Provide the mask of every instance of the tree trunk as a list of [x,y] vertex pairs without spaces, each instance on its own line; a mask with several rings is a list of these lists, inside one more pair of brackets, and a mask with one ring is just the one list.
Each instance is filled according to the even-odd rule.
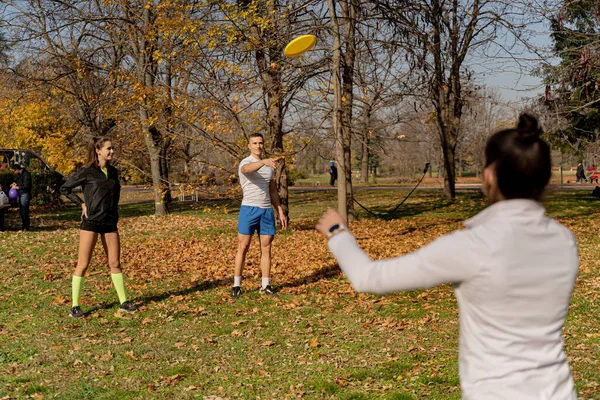
[[[265,43],[266,47],[261,47],[255,50],[255,57],[261,78],[263,91],[265,95],[267,106],[267,117],[268,137],[271,138],[271,153],[276,156],[284,155],[283,132],[283,113],[282,109],[283,101],[282,73],[280,68],[282,55],[282,48],[278,41],[274,40],[266,43],[264,41],[265,32],[261,32],[260,27],[255,24],[250,26],[250,31],[257,43]],[[277,164],[275,175],[275,180],[281,204],[285,217],[289,219],[289,201],[288,184],[285,159],[282,157]],[[276,37],[277,33],[277,23],[273,22],[272,31],[266,34],[267,37]],[[270,15],[276,15],[273,1],[268,4]]]
[[369,175],[369,153],[368,138],[363,136],[363,140],[361,144],[361,160],[360,183],[368,183]]
[[[146,146],[150,156],[150,165],[154,191],[155,211],[155,215],[164,215],[168,214],[168,209],[166,199],[169,192],[168,181],[162,180],[161,161],[161,155],[165,144],[161,132],[159,131],[150,124],[150,112],[151,106],[147,104],[148,100],[145,97],[139,107],[139,111],[140,123]],[[139,48],[137,48],[136,59],[136,66],[138,78],[141,87],[147,89],[154,88],[156,72],[156,62],[153,58],[153,52],[152,45],[148,39],[142,36]],[[143,12],[143,25],[149,28],[152,24],[152,13],[150,8],[145,8]]]
[[445,173],[444,176],[444,196],[449,199],[454,199],[456,195],[455,186],[455,148],[451,146],[444,146],[443,148]]
[[[336,163],[338,167],[338,211],[344,219],[348,220],[348,212],[347,203],[348,189],[347,178],[348,170],[345,166],[344,147],[344,141],[342,129],[342,111],[341,107],[342,99],[341,76],[340,70],[341,68],[341,43],[339,23],[337,17],[334,0],[327,0],[330,16],[333,40],[332,57],[332,76],[334,95],[334,101],[332,117],[332,125],[336,141]],[[350,186],[350,196],[351,194],[351,184]]]
[[371,112],[371,105],[366,103],[363,112],[362,130],[361,151],[361,162],[360,183],[368,183],[369,175],[369,131]]
[[143,107],[139,107],[139,114],[145,144],[150,156],[150,164],[153,186],[153,190],[155,206],[155,215],[164,215],[168,214],[168,208],[165,196],[169,192],[167,183],[162,181],[161,176],[161,167],[160,163],[161,147],[156,140],[156,135],[153,135],[149,125],[148,111]]
[[[287,175],[285,158],[281,158],[277,164],[277,167],[275,173],[275,179],[281,204],[285,217],[289,219],[289,196]],[[281,133],[281,118],[279,118],[279,130],[280,134],[275,136],[273,140],[272,150],[274,154],[282,154],[284,150],[283,147],[283,136]]]
[[342,133],[344,162],[342,166],[346,173],[344,177],[346,181],[346,205],[349,220],[356,218],[354,207],[352,183],[352,158],[351,149],[353,105],[354,105],[353,94],[355,66],[356,52],[356,17],[359,6],[358,0],[341,0],[340,4],[343,16],[345,37],[345,51],[343,54],[342,75],[343,86],[342,87],[342,129]]
[[[437,124],[442,148],[444,167],[445,171],[444,178],[444,196],[449,199],[455,199],[456,193],[455,188],[456,170],[455,165],[456,156],[455,152],[457,144],[460,117],[454,115],[455,110],[453,101],[447,101],[448,98],[441,96],[441,106],[438,113]],[[448,106],[449,103],[452,107]]]
[[[169,157],[169,150],[173,140],[164,138],[161,140],[160,153],[160,170],[161,182],[164,182],[168,184],[170,182],[169,177],[170,162]],[[170,190],[166,190],[164,201],[171,204],[172,200]]]

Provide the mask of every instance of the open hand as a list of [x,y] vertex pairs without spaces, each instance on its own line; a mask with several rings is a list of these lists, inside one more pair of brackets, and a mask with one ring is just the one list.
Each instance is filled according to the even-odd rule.
[[279,213],[279,217],[282,229],[286,229],[288,225],[288,220],[283,213]]
[[262,160],[264,165],[268,166],[274,169],[276,168],[276,161],[278,160],[271,158],[267,159],[264,159]]

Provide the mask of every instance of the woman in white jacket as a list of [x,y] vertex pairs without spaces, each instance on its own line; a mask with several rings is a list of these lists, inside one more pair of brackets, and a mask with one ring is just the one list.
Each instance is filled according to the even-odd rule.
[[545,215],[545,209],[538,203],[551,176],[550,148],[540,137],[542,132],[535,118],[525,114],[520,116],[517,128],[496,132],[488,141],[485,152],[486,166],[483,172],[482,190],[492,205],[464,223],[466,228],[440,238],[412,253],[392,259],[374,261],[360,248],[339,213],[329,209],[319,221],[316,229],[329,239],[328,246],[356,291],[381,294],[399,291],[428,288],[445,283],[453,283],[459,307],[460,334],[459,341],[459,372],[463,399],[514,399],[525,400],[576,399],[573,381],[563,348],[562,330],[577,275],[579,262],[576,239],[568,229]]

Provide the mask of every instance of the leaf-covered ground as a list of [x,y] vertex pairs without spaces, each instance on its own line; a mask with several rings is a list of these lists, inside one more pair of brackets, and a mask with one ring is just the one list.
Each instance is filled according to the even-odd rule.
[[[257,241],[253,242],[244,274],[245,295],[236,302],[229,297],[236,244],[236,223],[239,205],[225,200],[175,203],[168,217],[154,218],[152,204],[125,197],[121,210],[122,259],[129,297],[142,306],[138,314],[121,315],[100,244],[83,287],[82,308],[88,313],[82,321],[69,319],[71,273],[77,258],[78,211],[69,205],[60,210],[33,209],[33,232],[16,232],[19,217],[14,209],[8,215],[9,232],[0,233],[2,287],[0,293],[0,399],[26,398],[95,399],[217,398],[266,399],[460,399],[457,363],[458,320],[456,303],[450,286],[381,297],[355,294],[328,251],[324,240],[313,230],[320,213],[336,203],[333,192],[291,192],[290,205],[292,221],[290,230],[279,233],[274,243],[273,283],[281,292],[275,299],[259,295],[260,276]],[[600,300],[599,234],[598,201],[584,192],[556,192],[547,197],[547,211],[574,231],[580,243],[581,269],[565,331],[565,343],[580,399],[600,399]],[[366,211],[350,226],[360,243],[373,257],[391,257],[405,253],[461,226],[461,222],[486,206],[478,192],[460,192],[455,204],[443,200],[439,191],[418,191],[399,209],[398,217],[385,220],[370,218]],[[376,212],[390,211],[406,194],[400,191],[359,191],[356,199]]]

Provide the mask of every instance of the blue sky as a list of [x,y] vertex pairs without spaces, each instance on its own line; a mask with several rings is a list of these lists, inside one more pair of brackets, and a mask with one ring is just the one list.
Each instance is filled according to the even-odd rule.
[[[496,40],[496,44],[489,46],[486,50],[486,54],[495,53],[496,57],[492,59],[484,58],[478,62],[472,63],[472,68],[476,73],[476,79],[487,86],[497,88],[506,102],[513,104],[519,100],[542,94],[545,88],[541,78],[533,75],[533,71],[544,63],[556,63],[551,51],[553,45],[547,15],[542,15],[530,15],[524,18],[530,21],[522,31],[522,40],[528,42],[527,46],[519,41],[511,34],[500,35]],[[510,53],[506,53],[506,49],[510,49]]]
[[489,74],[487,79],[482,80],[489,87],[494,87],[499,90],[504,101],[509,102],[514,102],[527,97],[532,97],[544,93],[544,88],[541,79],[528,74],[522,74],[515,72],[503,72],[495,74]]

